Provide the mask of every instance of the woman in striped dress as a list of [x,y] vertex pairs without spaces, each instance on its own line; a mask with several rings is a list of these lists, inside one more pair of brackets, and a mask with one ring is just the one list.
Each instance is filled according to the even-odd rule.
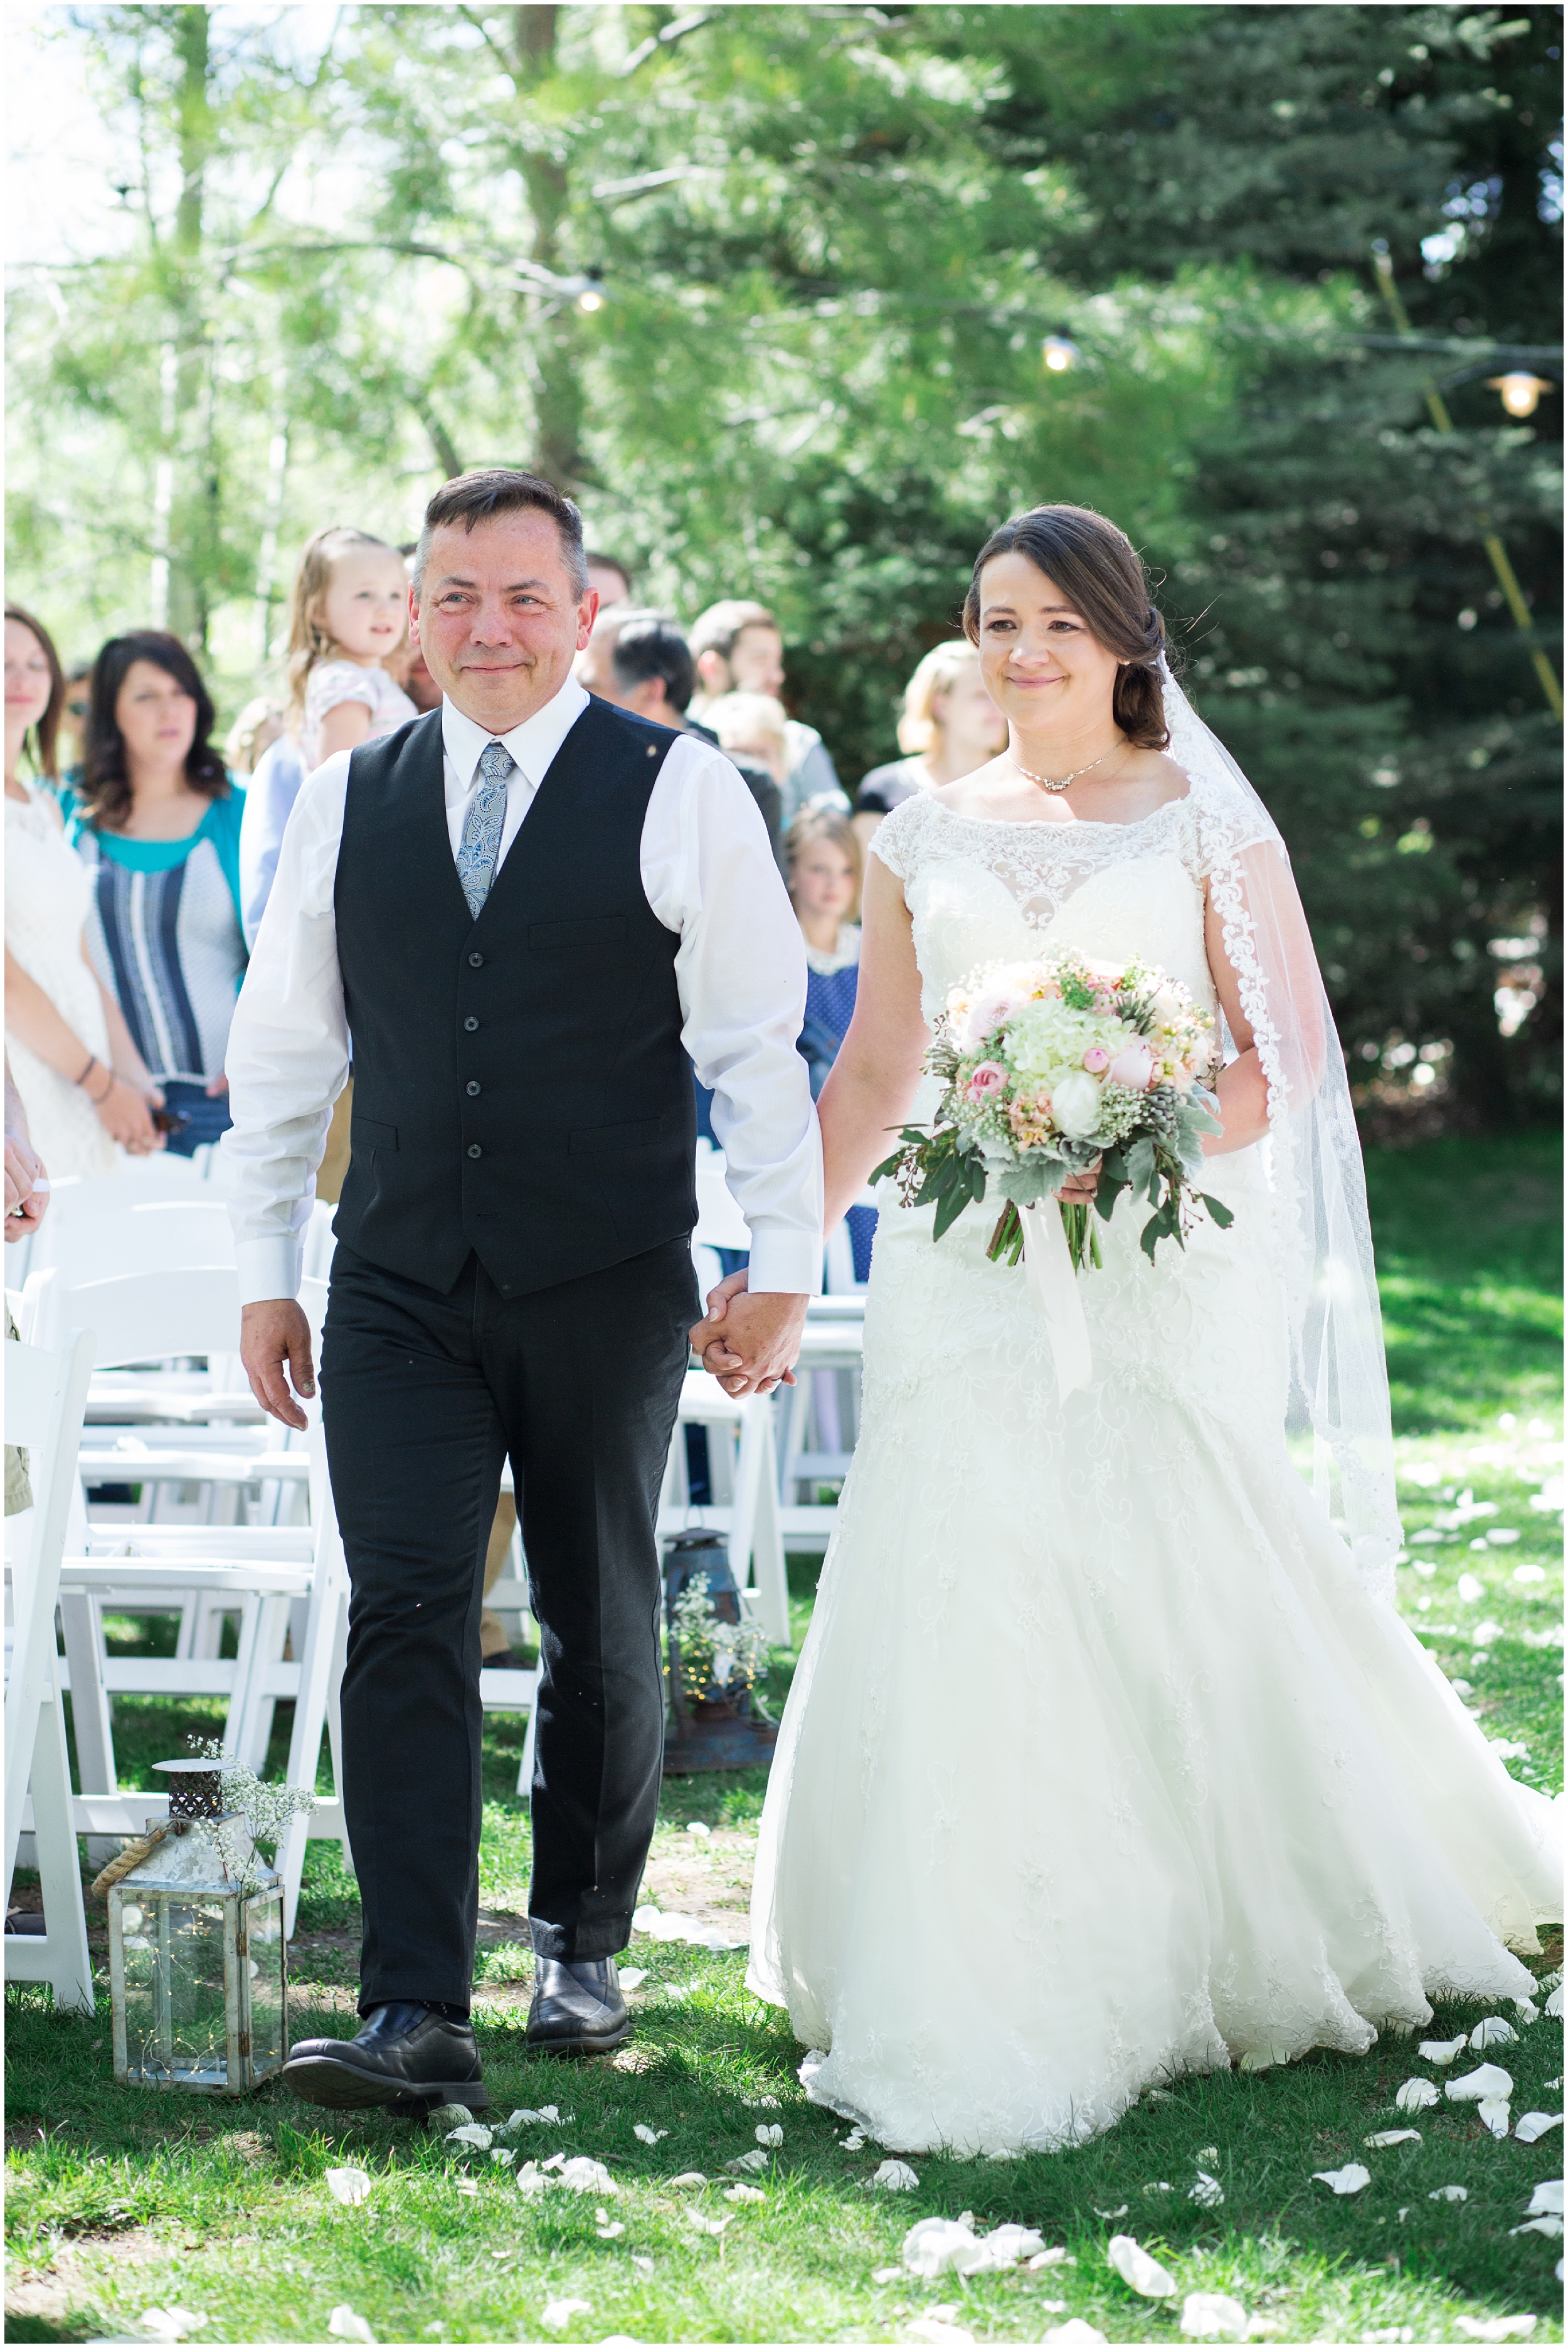
[[239,842],[244,795],[231,782],[210,739],[214,707],[190,652],[173,634],[144,630],[108,641],[94,664],[87,765],[78,792],[67,794],[72,838],[94,880],[87,932],[96,966],[117,997],[137,1046],[164,1092],[171,1150],[187,1155],[219,1138],[230,1124],[223,1062],[233,1010],[247,959],[240,912]]

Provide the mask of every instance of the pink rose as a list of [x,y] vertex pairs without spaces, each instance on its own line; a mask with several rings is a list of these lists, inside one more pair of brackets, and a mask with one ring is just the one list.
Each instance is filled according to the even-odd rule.
[[1100,1074],[1105,1071],[1110,1064],[1110,1056],[1102,1046],[1094,1045],[1084,1051],[1081,1066],[1091,1073]]
[[980,1064],[971,1074],[967,1088],[971,1098],[982,1100],[991,1097],[1004,1089],[1008,1081],[1007,1071],[995,1062],[987,1061]]
[[1148,1088],[1153,1071],[1153,1058],[1147,1045],[1141,1041],[1127,1047],[1111,1062],[1108,1072],[1109,1080],[1125,1088],[1141,1091]]

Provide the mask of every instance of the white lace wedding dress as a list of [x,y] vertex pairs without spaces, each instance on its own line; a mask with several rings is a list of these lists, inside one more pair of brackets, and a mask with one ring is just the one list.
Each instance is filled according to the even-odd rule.
[[[1534,1922],[1561,1914],[1547,1806],[1515,1785],[1391,1605],[1364,1592],[1343,1540],[1292,1464],[1284,1436],[1287,1344],[1266,1168],[1257,1147],[1209,1161],[1206,1181],[1235,1220],[1143,1257],[1140,1211],[1124,1195],[1103,1238],[1104,1269],[1081,1277],[1094,1376],[1063,1404],[1024,1272],[985,1261],[992,1212],[970,1210],[943,1239],[885,1182],[866,1313],[864,1426],[781,1733],[765,1807],[753,1911],[752,1987],[790,2012],[812,2095],[897,2149],[1049,2149],[1103,2130],[1149,2085],[1184,2070],[1286,2060],[1316,2046],[1364,2051],[1383,2029],[1425,2024],[1439,1993],[1524,1997],[1532,1978],[1503,1944],[1535,1951]],[[975,964],[1062,946],[1157,963],[1214,1005],[1204,934],[1204,789],[1131,827],[961,819],[922,795],[886,819],[872,849],[906,884],[929,1018]]]

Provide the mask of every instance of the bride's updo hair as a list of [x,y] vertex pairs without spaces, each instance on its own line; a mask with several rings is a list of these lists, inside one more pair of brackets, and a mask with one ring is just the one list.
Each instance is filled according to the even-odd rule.
[[1135,747],[1161,751],[1169,742],[1158,664],[1166,645],[1163,620],[1152,602],[1142,560],[1124,532],[1094,511],[1067,503],[1038,506],[1001,525],[989,539],[977,558],[964,609],[964,629],[971,644],[979,643],[980,579],[987,563],[1006,552],[1021,552],[1062,592],[1094,635],[1122,664],[1113,691],[1113,720]]

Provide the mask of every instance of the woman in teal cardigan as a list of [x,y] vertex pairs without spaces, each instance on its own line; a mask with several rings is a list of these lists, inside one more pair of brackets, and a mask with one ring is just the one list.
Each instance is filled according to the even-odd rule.
[[169,1149],[186,1155],[218,1138],[230,1124],[223,1065],[229,1030],[247,958],[240,911],[239,843],[243,798],[210,741],[216,712],[194,661],[179,637],[144,630],[112,639],[103,646],[94,665],[86,762],[80,782],[64,799],[72,841],[96,875],[87,933],[95,963],[118,999],[138,1050],[164,1092]]

